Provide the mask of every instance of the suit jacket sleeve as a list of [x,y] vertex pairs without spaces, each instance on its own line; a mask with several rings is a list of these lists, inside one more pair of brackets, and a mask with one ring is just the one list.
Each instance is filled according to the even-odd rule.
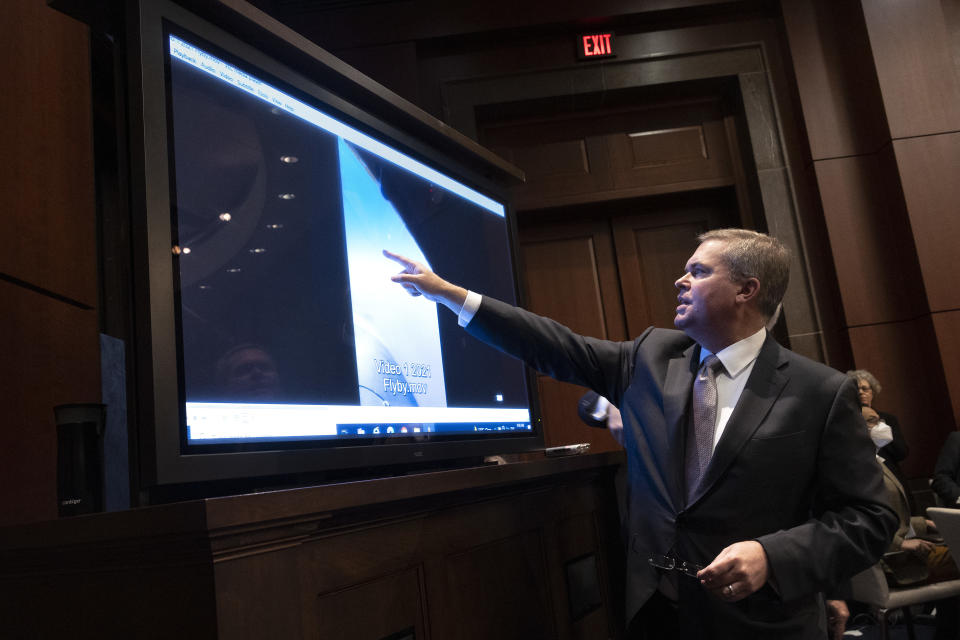
[[[882,473],[860,412],[855,386],[849,378],[838,385],[820,440],[813,506],[808,520],[796,526],[757,538],[767,553],[771,570],[784,600],[819,591],[828,590],[845,579],[877,562],[889,545],[897,526],[897,516],[886,500]],[[824,380],[824,386],[829,388],[830,380]]]
[[960,477],[960,432],[954,432],[949,435],[939,454],[935,467],[932,488],[946,506],[953,507],[957,505],[957,499],[960,495],[960,485],[958,481]]
[[504,352],[522,360],[541,373],[559,380],[588,387],[606,398],[615,406],[620,406],[624,390],[629,382],[633,367],[635,349],[649,333],[649,329],[641,337],[629,342],[614,342],[582,336],[552,320],[484,295],[480,309],[466,328],[470,334]]

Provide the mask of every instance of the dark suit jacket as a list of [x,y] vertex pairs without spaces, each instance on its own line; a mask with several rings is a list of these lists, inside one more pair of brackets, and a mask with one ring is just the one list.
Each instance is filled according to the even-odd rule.
[[952,432],[948,436],[940,452],[935,466],[932,484],[932,488],[946,507],[958,507],[957,499],[960,495],[960,432]]
[[681,332],[650,328],[633,341],[618,343],[579,336],[556,322],[485,297],[467,331],[557,379],[591,387],[621,409],[628,464],[629,503],[628,520],[627,614],[630,619],[658,587],[660,575],[648,562],[649,554],[663,554],[706,565],[725,547],[735,542],[757,539],[766,551],[777,591],[768,586],[738,603],[728,604],[710,597],[696,580],[679,576],[682,638],[732,638],[823,639],[822,591],[876,562],[889,545],[897,520],[885,500],[881,472],[860,413],[854,383],[839,372],[785,350],[768,337],[700,485],[689,504],[683,484],[684,436],[692,385],[699,358],[699,346]]

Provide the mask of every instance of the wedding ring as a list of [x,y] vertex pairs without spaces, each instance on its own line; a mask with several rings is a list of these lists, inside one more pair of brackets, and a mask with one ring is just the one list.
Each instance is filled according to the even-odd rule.
[[734,589],[732,584],[728,584],[725,588],[725,591],[728,596],[733,596],[734,594]]

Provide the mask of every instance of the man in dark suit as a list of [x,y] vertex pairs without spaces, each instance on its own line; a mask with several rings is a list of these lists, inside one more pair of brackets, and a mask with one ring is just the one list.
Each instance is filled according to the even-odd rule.
[[621,409],[629,481],[627,608],[633,638],[761,638],[821,640],[827,633],[821,592],[877,561],[888,545],[897,521],[884,497],[881,473],[860,414],[855,386],[844,374],[783,349],[766,333],[765,324],[777,310],[788,280],[789,256],[782,244],[765,234],[733,229],[707,232],[676,283],[679,294],[675,324],[679,331],[650,328],[633,341],[618,343],[581,336],[548,319],[465,290],[438,277],[423,266],[385,251],[405,268],[392,278],[414,295],[422,295],[455,311],[469,333],[555,378],[589,387]]

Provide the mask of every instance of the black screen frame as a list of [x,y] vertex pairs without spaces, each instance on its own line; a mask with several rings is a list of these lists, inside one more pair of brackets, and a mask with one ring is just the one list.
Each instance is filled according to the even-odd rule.
[[[533,432],[485,435],[482,439],[462,436],[429,438],[419,442],[379,441],[311,444],[292,444],[286,448],[258,447],[212,448],[200,453],[185,453],[182,438],[184,416],[182,371],[178,351],[174,262],[171,258],[171,186],[165,61],[166,33],[171,24],[205,40],[227,54],[269,74],[354,127],[504,203],[514,288],[521,303],[524,297],[517,271],[516,220],[495,170],[478,169],[476,156],[451,154],[458,146],[447,144],[442,151],[409,126],[409,108],[378,104],[377,115],[370,114],[370,92],[351,95],[341,71],[331,70],[319,77],[310,69],[311,78],[281,59],[296,59],[304,54],[276,51],[276,39],[264,37],[255,46],[222,26],[167,0],[142,0],[131,5],[127,18],[128,106],[131,176],[134,333],[133,371],[136,421],[139,430],[140,489],[254,479],[262,484],[266,478],[316,474],[335,471],[415,468],[423,464],[474,460],[491,455],[533,451],[544,448],[535,375],[527,368],[526,380]],[[393,123],[382,116],[392,111],[398,114]]]

